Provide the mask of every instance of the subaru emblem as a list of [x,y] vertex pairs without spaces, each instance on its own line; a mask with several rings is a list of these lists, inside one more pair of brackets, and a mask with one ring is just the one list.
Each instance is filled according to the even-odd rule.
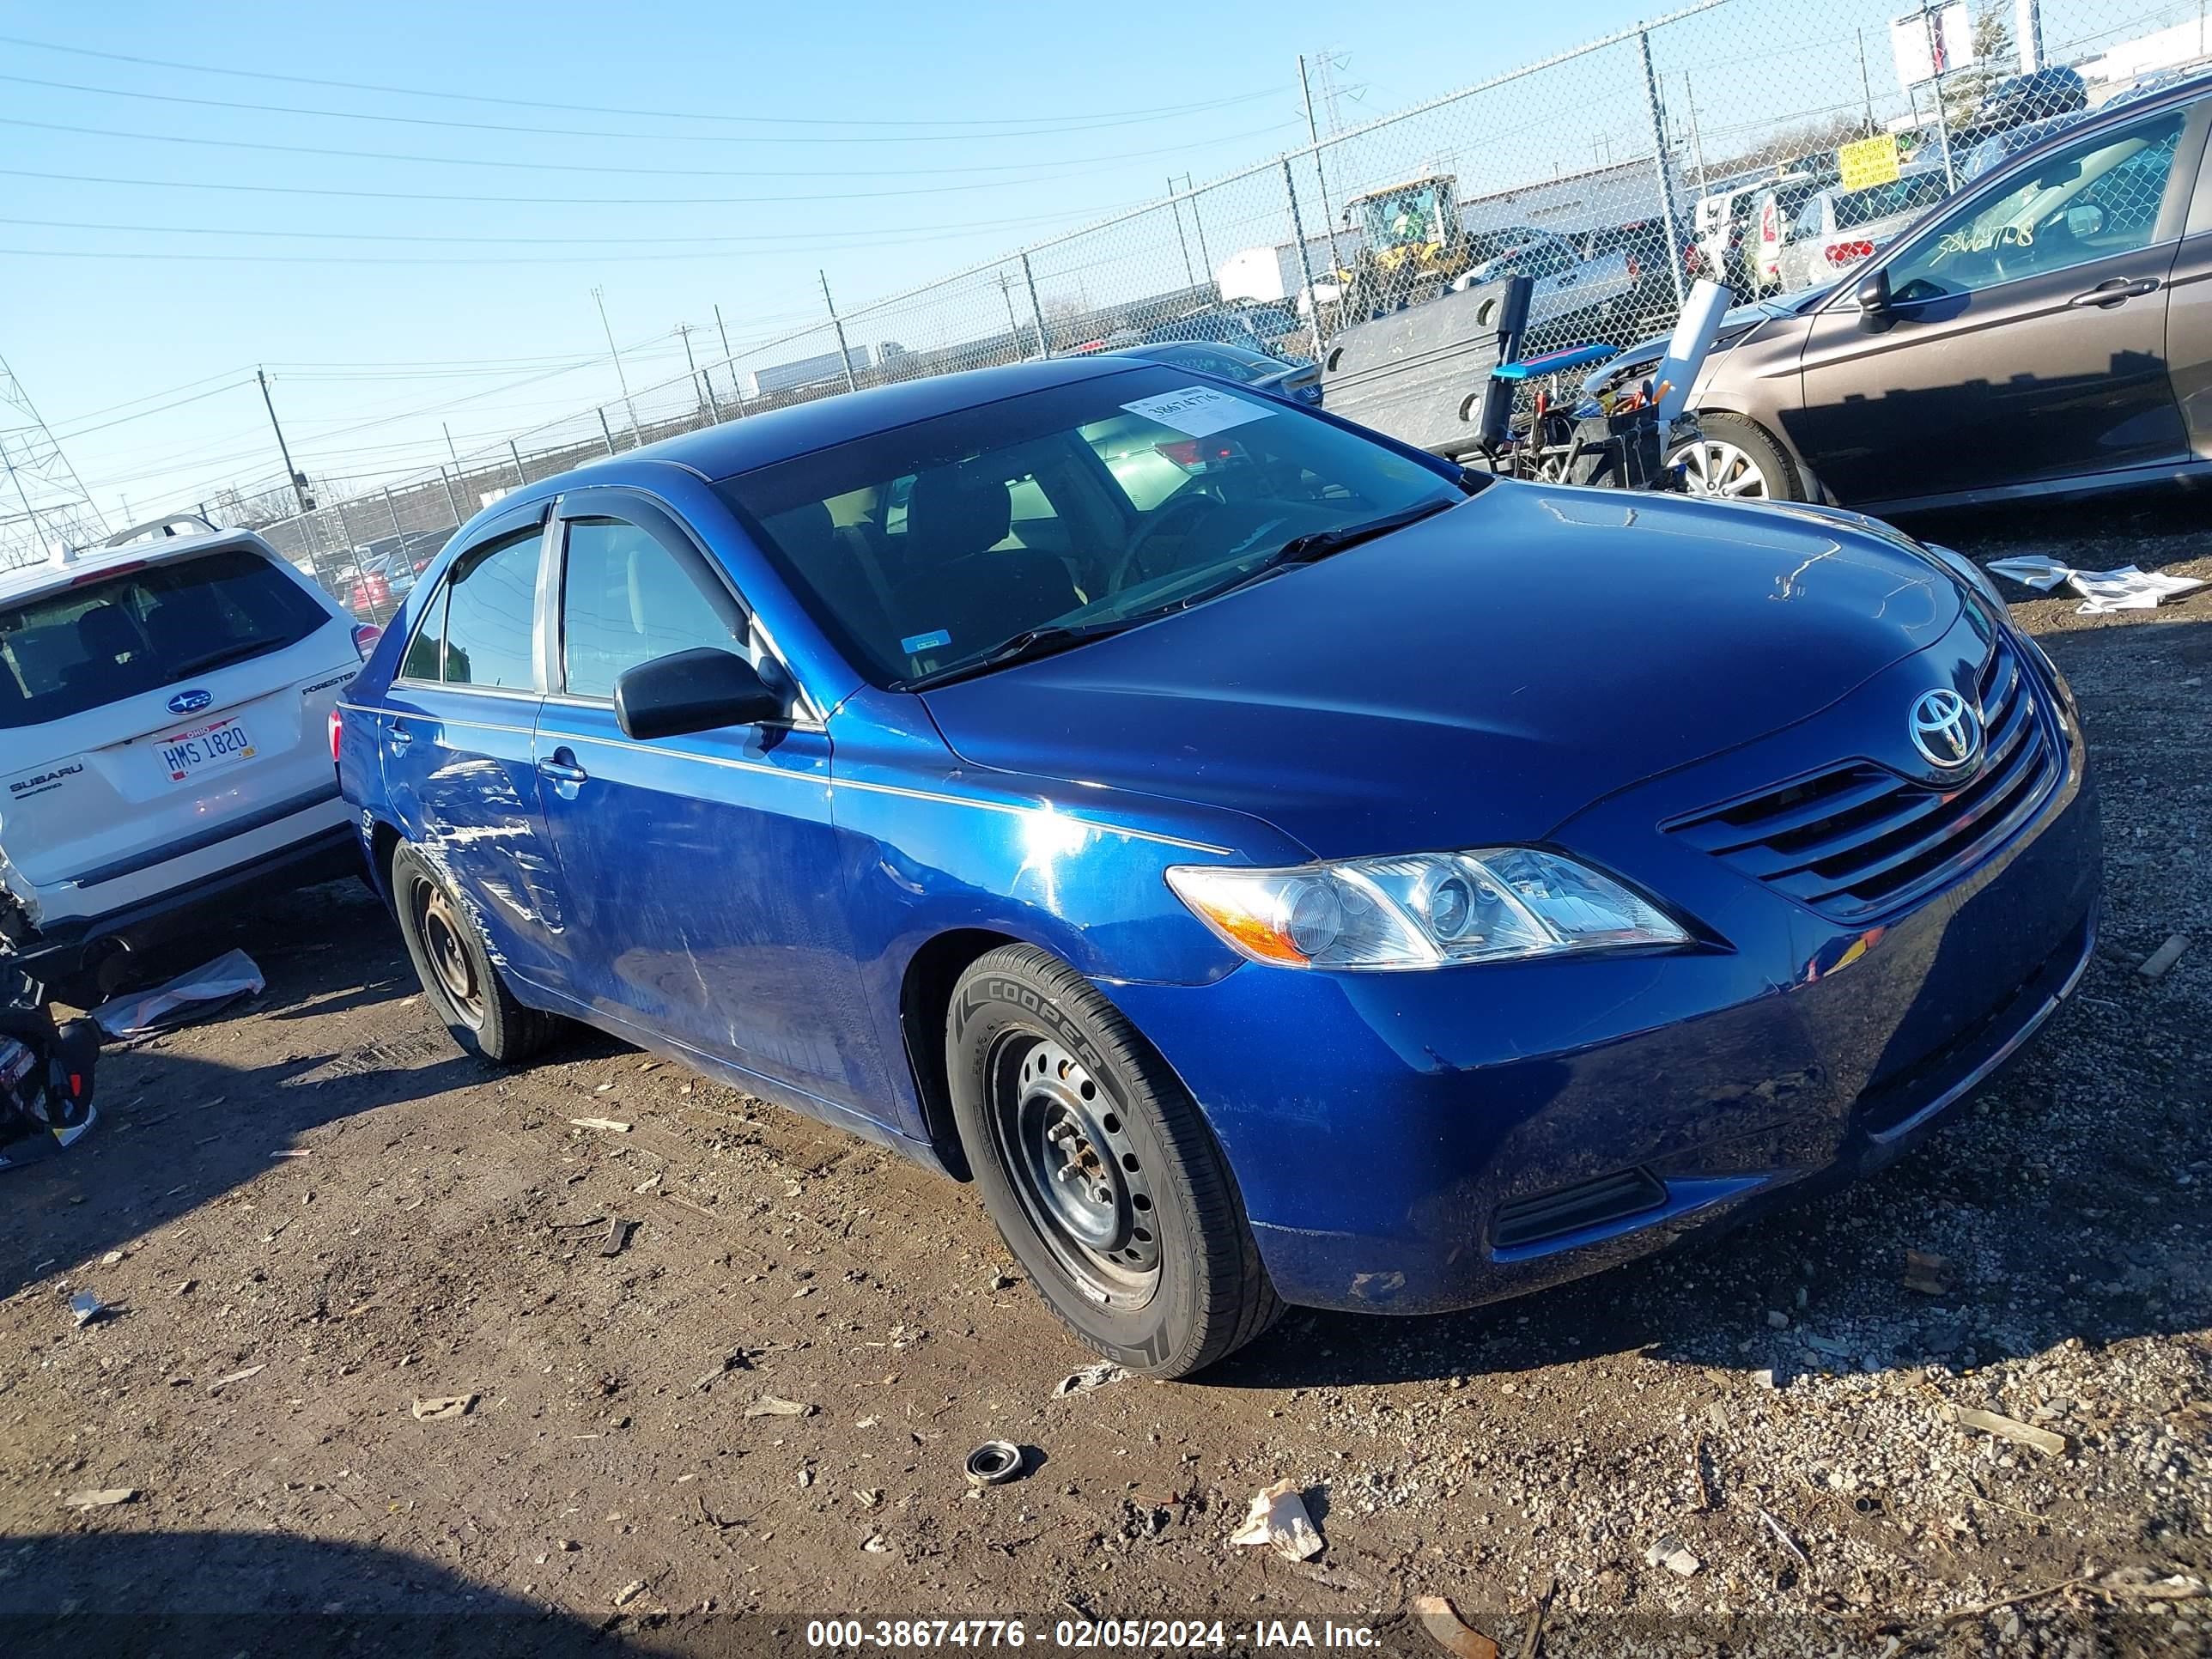
[[1979,714],[1956,691],[1943,687],[1923,693],[1912,705],[1909,724],[1911,740],[1921,756],[1939,770],[1953,770],[1966,765],[1978,757],[1984,739]]
[[205,690],[198,688],[180,692],[169,699],[167,706],[171,712],[179,715],[189,714],[206,708],[212,702],[211,693]]

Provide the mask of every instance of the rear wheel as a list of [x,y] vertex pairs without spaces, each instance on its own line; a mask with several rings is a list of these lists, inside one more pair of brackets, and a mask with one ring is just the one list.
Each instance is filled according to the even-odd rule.
[[1687,493],[1723,500],[1752,501],[1804,500],[1795,466],[1776,441],[1757,423],[1739,416],[1717,413],[1698,416],[1701,436],[1673,450],[1668,459],[1682,464]]
[[1116,1010],[1073,969],[1031,946],[1006,946],[980,958],[956,987],[946,1036],[948,1073],[957,1128],[987,1207],[1008,1245],[1057,1314],[1086,1345],[1138,1373],[1179,1377],[1214,1363],[1264,1331],[1282,1311],[1261,1262],[1228,1165],[1190,1095]]
[[558,1028],[556,1018],[517,1002],[492,961],[477,922],[448,884],[414,848],[402,845],[392,856],[392,888],[403,936],[428,1000],[461,1048],[502,1065],[521,1062],[543,1048]]

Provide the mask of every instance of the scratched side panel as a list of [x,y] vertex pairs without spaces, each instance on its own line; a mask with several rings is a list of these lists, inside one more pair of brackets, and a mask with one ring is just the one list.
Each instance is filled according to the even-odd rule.
[[[901,987],[915,953],[933,938],[955,930],[985,929],[1051,951],[1111,993],[1115,981],[1206,984],[1232,971],[1240,961],[1180,904],[1164,879],[1170,865],[1228,861],[1297,864],[1310,854],[1269,824],[1234,813],[963,765],[945,746],[916,698],[868,690],[851,697],[830,720],[836,757],[834,815],[849,894],[849,944],[866,1000],[874,1011],[902,1113],[920,1119],[900,1025]],[[942,1042],[941,1032],[915,1032],[915,1044]]]

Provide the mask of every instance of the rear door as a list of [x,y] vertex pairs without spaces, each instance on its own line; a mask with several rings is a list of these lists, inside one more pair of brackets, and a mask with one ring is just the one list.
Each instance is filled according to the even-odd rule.
[[830,740],[812,717],[639,742],[624,737],[611,702],[615,681],[631,666],[702,646],[744,654],[772,679],[785,675],[758,640],[742,603],[690,532],[656,503],[631,490],[572,491],[560,504],[562,564],[555,685],[538,726],[537,754],[546,815],[567,896],[567,970],[572,992],[599,1011],[838,1104],[880,1115],[884,1081],[874,1027],[860,999],[830,803]]
[[559,981],[560,896],[544,830],[532,745],[544,682],[538,635],[544,532],[542,505],[494,523],[453,559],[418,616],[376,724],[386,793],[406,840],[438,870],[478,917],[501,966],[522,979],[543,984]]
[[1869,320],[1846,293],[1813,318],[1802,363],[1803,409],[1787,422],[1791,440],[1838,499],[1856,506],[2008,487],[2179,459],[2187,448],[2166,362],[2166,293],[2203,139],[2200,118],[2172,110],[2084,137],[2068,148],[1992,175],[1986,186],[1924,226],[1882,264],[1893,295],[1889,313]]
[[333,697],[360,665],[349,621],[337,616],[291,573],[252,547],[231,547],[90,574],[76,583],[0,609],[0,848],[38,896],[46,920],[106,915],[163,891],[199,871],[189,860],[226,868],[241,837],[261,834],[252,851],[275,851],[295,819],[322,811],[315,832],[338,821],[324,726]]

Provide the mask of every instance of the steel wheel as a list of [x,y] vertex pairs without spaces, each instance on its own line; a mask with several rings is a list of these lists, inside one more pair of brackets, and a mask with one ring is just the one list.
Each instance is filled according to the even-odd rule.
[[1767,501],[1775,496],[1771,483],[1753,456],[1735,444],[1707,437],[1685,447],[1672,458],[1683,466],[1687,493],[1735,501]]
[[1034,1031],[1014,1030],[1003,1036],[990,1061],[990,1121],[998,1152],[1029,1221],[1059,1264],[1091,1301],[1126,1310],[1141,1307],[1152,1297],[1161,1278],[1161,1255],[1147,1172],[1129,1136],[1120,1106],[1062,1045]]
[[417,883],[414,896],[417,927],[430,966],[442,992],[456,1014],[471,1028],[482,1030],[485,1016],[484,995],[471,954],[465,945],[465,926],[447,891],[433,883]]

